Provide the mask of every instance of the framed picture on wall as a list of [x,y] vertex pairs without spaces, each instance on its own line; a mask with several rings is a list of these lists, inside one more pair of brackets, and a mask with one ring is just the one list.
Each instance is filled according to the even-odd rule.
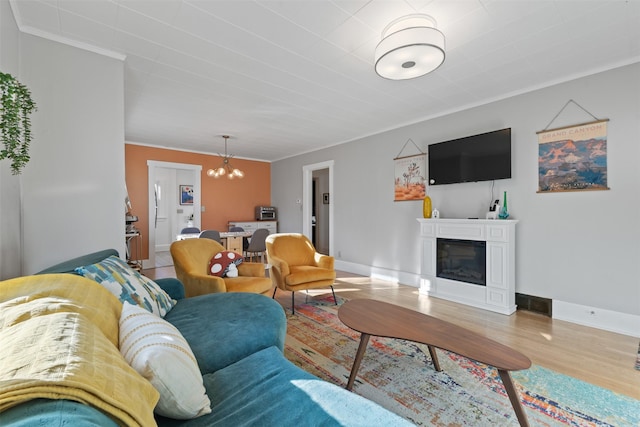
[[180,185],[179,188],[179,195],[180,205],[193,205],[193,186],[191,185]]
[[538,132],[539,153],[538,162],[539,178],[538,193],[595,190],[608,190],[607,177],[607,119],[583,124],[548,130]]
[[426,154],[413,155],[415,156],[399,157],[394,159],[394,163],[395,171],[394,176],[395,196],[394,201],[419,200],[424,199],[426,192]]

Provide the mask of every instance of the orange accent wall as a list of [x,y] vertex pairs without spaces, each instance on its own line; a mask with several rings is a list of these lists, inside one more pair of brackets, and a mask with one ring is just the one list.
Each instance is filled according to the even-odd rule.
[[246,173],[243,179],[230,180],[225,178],[216,179],[206,176],[206,170],[220,166],[221,160],[218,155],[210,155],[163,149],[129,144],[125,144],[125,178],[130,199],[133,207],[132,213],[140,218],[136,225],[142,235],[142,246],[141,255],[143,259],[148,259],[148,229],[149,225],[148,210],[148,172],[147,161],[150,160],[189,164],[202,165],[201,177],[202,189],[201,203],[206,211],[201,213],[201,229],[228,230],[228,221],[253,221],[255,206],[269,206],[271,202],[271,164],[267,162],[253,161],[234,158],[232,164]]

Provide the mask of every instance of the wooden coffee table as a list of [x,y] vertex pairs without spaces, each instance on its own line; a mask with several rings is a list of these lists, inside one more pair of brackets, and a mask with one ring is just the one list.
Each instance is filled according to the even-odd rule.
[[384,302],[367,299],[356,299],[345,302],[339,309],[338,316],[345,325],[361,333],[361,338],[346,389],[351,390],[371,335],[390,338],[402,339],[427,345],[436,371],[441,371],[435,348],[439,348],[496,368],[503,383],[518,420],[521,426],[529,426],[528,421],[509,371],[525,370],[531,366],[531,361],[521,353],[472,331],[428,315]]

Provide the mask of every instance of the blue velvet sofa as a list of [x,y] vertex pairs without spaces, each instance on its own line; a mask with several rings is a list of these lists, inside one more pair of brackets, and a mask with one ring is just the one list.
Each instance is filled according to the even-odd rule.
[[[165,318],[181,332],[190,345],[199,365],[212,409],[212,413],[190,420],[178,420],[154,416],[158,426],[354,426],[399,426],[412,424],[372,402],[335,385],[319,379],[289,362],[282,354],[286,332],[286,317],[281,306],[269,297],[250,293],[216,293],[186,299],[181,282],[172,278],[155,280],[170,296],[178,301]],[[96,408],[69,400],[35,399],[0,412],[0,425],[16,427],[41,425],[74,426],[117,426],[114,420]],[[112,250],[104,250],[73,259],[44,270],[39,273],[72,273],[75,267],[96,263],[118,252]]]

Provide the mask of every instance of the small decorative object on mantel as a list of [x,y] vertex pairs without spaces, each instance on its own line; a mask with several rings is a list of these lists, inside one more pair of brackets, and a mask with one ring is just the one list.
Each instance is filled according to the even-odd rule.
[[[571,99],[565,105],[544,130],[538,132],[539,154],[538,164],[539,168],[539,180],[538,193],[592,190],[608,190],[607,181],[607,125],[608,119],[599,119]],[[592,117],[595,121],[552,129],[547,129],[570,103],[573,103]]]
[[427,195],[426,195],[423,200],[423,217],[426,218],[431,218],[432,214],[432,205],[431,198]]
[[28,88],[17,80],[11,75],[0,72],[0,89],[2,114],[0,120],[1,136],[3,147],[0,151],[0,160],[11,159],[11,170],[13,175],[19,175],[30,159],[29,152],[29,144],[31,140],[31,129],[30,114],[36,110],[36,104],[31,98],[31,94]]
[[489,210],[486,214],[486,219],[490,219],[494,220],[498,218],[498,216],[497,216],[500,211],[500,204],[499,199],[496,199],[489,208]]
[[[395,170],[394,178],[395,196],[394,201],[423,200],[426,194],[426,156],[410,138],[404,145],[394,160]],[[409,142],[413,144],[420,154],[401,157],[403,151]]]
[[503,202],[503,204],[498,215],[498,218],[502,219],[506,219],[510,216],[509,215],[507,207],[507,193],[508,192],[504,191]]

